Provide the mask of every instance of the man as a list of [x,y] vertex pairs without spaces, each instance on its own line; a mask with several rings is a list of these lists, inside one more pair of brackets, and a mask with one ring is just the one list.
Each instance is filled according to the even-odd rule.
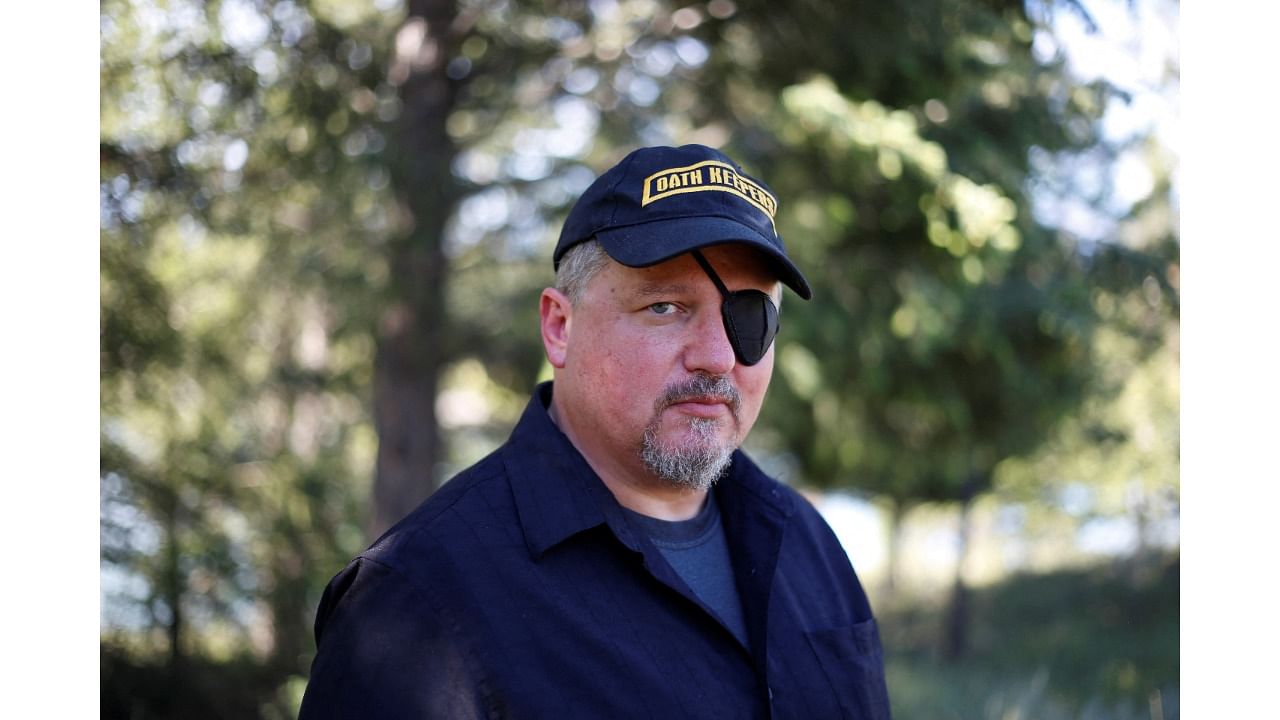
[[554,253],[558,285],[540,296],[541,335],[555,379],[539,387],[507,444],[456,477],[343,570],[327,587],[316,621],[317,651],[301,717],[578,718],[889,718],[880,644],[866,596],[833,533],[807,501],[766,475],[738,448],[757,418],[772,371],[782,283],[807,300],[810,286],[788,257],[774,226],[777,198],[715,149],[690,145],[634,151],[592,184],[571,210]]

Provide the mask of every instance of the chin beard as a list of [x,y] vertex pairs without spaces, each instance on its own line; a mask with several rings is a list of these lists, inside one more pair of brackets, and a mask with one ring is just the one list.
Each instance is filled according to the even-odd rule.
[[720,420],[695,418],[688,421],[687,436],[680,444],[664,444],[659,437],[659,421],[657,417],[646,428],[642,440],[640,456],[646,467],[658,477],[679,488],[690,490],[707,490],[723,473],[735,448],[731,444],[719,442],[718,434]]

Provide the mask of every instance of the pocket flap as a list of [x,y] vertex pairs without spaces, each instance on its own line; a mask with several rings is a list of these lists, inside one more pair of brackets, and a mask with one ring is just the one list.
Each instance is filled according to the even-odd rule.
[[891,715],[883,664],[883,653],[877,626],[874,618],[853,625],[809,632],[806,637],[821,667],[838,699],[844,717],[874,720],[889,720]]

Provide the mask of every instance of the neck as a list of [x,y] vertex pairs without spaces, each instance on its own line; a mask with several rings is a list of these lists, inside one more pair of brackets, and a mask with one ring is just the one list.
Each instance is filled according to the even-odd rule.
[[577,432],[569,414],[562,412],[557,401],[558,396],[553,393],[551,405],[548,409],[551,420],[566,436],[613,495],[620,505],[640,514],[664,520],[686,520],[695,516],[703,505],[707,491],[679,488],[656,476],[645,468],[638,455],[632,458],[619,458],[585,441],[586,436]]

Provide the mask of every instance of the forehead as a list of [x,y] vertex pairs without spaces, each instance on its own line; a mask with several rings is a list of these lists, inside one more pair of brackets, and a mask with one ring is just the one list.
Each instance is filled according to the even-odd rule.
[[[769,263],[759,251],[741,244],[727,244],[702,248],[701,252],[718,275],[730,290],[757,289],[773,294],[780,293],[780,284]],[[643,292],[649,289],[688,284],[711,284],[711,280],[688,252],[674,258],[651,266],[636,268],[626,266],[611,260],[608,266],[614,281]]]

